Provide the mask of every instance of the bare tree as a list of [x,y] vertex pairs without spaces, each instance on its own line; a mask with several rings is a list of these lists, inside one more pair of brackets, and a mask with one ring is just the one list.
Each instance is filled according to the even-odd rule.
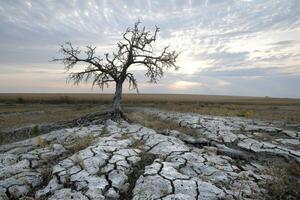
[[[175,51],[170,51],[168,46],[163,47],[159,52],[153,45],[156,41],[159,30],[156,26],[154,32],[148,31],[144,27],[140,28],[140,20],[134,24],[134,27],[129,27],[122,35],[122,40],[117,43],[117,51],[111,54],[107,53],[102,57],[96,56],[96,47],[86,46],[86,50],[83,53],[78,47],[74,48],[70,41],[61,46],[60,50],[63,56],[62,58],[56,58],[52,61],[57,61],[61,62],[65,65],[65,69],[69,72],[68,80],[78,84],[83,81],[87,81],[92,80],[92,86],[97,85],[102,89],[111,82],[115,83],[115,96],[114,96],[112,113],[114,117],[118,118],[122,116],[121,106],[122,90],[124,81],[129,81],[129,88],[138,90],[137,81],[133,73],[128,72],[129,68],[135,65],[141,65],[145,66],[147,71],[145,76],[149,77],[151,83],[156,83],[163,75],[165,70],[171,68],[178,69],[178,67],[175,63],[179,54]],[[80,72],[72,72],[73,67],[80,62],[86,64],[85,70]]]

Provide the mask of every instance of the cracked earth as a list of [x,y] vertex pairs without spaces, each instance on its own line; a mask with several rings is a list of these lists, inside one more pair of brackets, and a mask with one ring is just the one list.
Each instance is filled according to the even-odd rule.
[[[138,124],[130,123],[124,121],[117,123],[110,120],[95,123],[88,126],[56,130],[38,137],[10,144],[0,146],[0,199],[16,199],[24,197],[35,199],[47,199],[51,200],[62,199],[68,200],[75,199],[90,200],[113,199],[132,199],[136,200],[149,199],[177,200],[202,199],[263,199],[267,192],[265,186],[266,182],[272,181],[272,177],[267,172],[269,167],[267,161],[277,159],[283,162],[293,162],[299,165],[300,161],[300,127],[296,125],[289,129],[282,128],[282,124],[258,121],[235,117],[218,117],[187,113],[166,112],[154,109],[135,108],[140,112],[153,116],[162,121],[166,120],[175,122],[180,126],[196,131],[192,134],[170,130],[156,131]],[[74,147],[74,141],[84,141],[87,137],[92,138],[92,143],[77,151]]]

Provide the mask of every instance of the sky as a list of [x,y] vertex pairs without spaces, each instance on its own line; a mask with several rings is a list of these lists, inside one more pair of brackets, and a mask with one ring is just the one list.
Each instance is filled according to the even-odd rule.
[[[102,90],[98,88],[92,88],[90,83],[77,86],[66,83],[67,74],[62,64],[50,62],[54,57],[59,57],[59,45],[69,40],[76,46],[83,47],[87,45],[93,45],[97,47],[97,54],[101,57],[104,53],[114,51],[116,44],[127,27],[132,26],[139,18],[147,29],[154,30],[155,25],[161,29],[157,42],[158,47],[168,44],[174,49],[181,52],[177,64],[181,68],[177,71],[170,70],[166,72],[164,77],[156,84],[151,84],[145,76],[145,69],[140,67],[132,69],[138,79],[140,93],[166,93],[253,96],[264,96],[300,98],[300,0],[143,0],[39,0],[33,1],[19,0],[0,0],[0,93],[58,93],[68,93],[93,92],[110,93],[114,91],[114,86]],[[124,92],[135,92],[130,90],[124,84]]]

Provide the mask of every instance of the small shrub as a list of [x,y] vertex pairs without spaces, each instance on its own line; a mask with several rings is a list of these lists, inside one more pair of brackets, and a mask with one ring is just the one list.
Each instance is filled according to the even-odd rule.
[[64,186],[64,188],[69,188],[73,187],[71,182],[71,178],[69,173],[68,170],[64,176],[63,175],[62,182]]
[[240,127],[240,131],[245,132],[246,128],[245,125],[242,124]]
[[270,199],[291,200],[296,200],[300,199],[300,166],[297,164],[290,164],[289,166],[281,167],[277,167],[272,169],[270,174],[274,179],[268,184],[267,185],[268,193],[269,197],[266,199],[272,200]]
[[19,104],[23,104],[24,103],[24,99],[22,97],[18,97],[16,102]]
[[33,136],[37,136],[40,135],[40,131],[38,126],[36,125],[34,126],[33,127],[31,131],[31,135]]
[[53,143],[51,143],[48,145],[48,149],[51,151],[53,151],[54,150]]
[[70,148],[71,152],[75,152],[74,153],[84,149],[89,146],[93,143],[94,137],[92,135],[88,135],[84,137],[78,137],[74,138],[74,139],[72,143]]
[[108,129],[107,131],[107,126],[104,126],[104,127],[101,132],[101,136],[103,137],[108,136],[110,135]]
[[63,103],[70,104],[71,102],[71,100],[69,96],[60,96],[58,101],[59,103]]
[[129,146],[132,148],[140,149],[143,145],[144,147],[144,141],[142,140],[136,140]]
[[43,178],[43,185],[47,185],[50,180],[51,180],[52,176],[52,171],[50,166],[44,165],[41,169],[41,174]]
[[40,147],[45,147],[46,145],[45,140],[40,136],[39,135],[36,139],[36,144]]
[[131,137],[130,136],[128,133],[127,133],[123,133],[119,136],[115,138],[121,140],[125,140]]
[[17,193],[18,194],[19,193],[19,189],[18,188],[14,188],[11,193],[11,195],[13,198],[11,199],[17,199],[18,197]]
[[253,110],[248,110],[250,111],[246,111],[244,114],[244,117],[249,118],[250,118],[254,117],[255,113]]
[[36,200],[32,197],[26,196],[24,196],[19,199],[21,200]]

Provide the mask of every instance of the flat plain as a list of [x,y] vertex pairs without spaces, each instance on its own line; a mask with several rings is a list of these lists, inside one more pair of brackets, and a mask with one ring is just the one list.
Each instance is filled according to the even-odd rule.
[[256,97],[210,96],[205,95],[125,94],[123,100],[123,107],[127,120],[113,121],[105,113],[110,107],[113,95],[107,94],[0,94],[0,199],[34,199],[38,200],[75,199],[89,200],[108,199],[176,199],[180,200],[193,199],[300,199],[300,99]]
[[[169,94],[125,94],[122,100],[124,110],[129,107],[138,106],[154,107],[170,111],[189,112],[207,115],[224,116],[235,116],[267,120],[274,120],[289,123],[293,123],[300,122],[300,99],[281,98],[259,97],[220,96],[206,95],[191,95]],[[26,94],[0,94],[0,129],[15,128],[32,124],[46,123],[75,118],[85,114],[102,111],[109,108],[113,98],[113,94],[38,94],[28,93]]]

